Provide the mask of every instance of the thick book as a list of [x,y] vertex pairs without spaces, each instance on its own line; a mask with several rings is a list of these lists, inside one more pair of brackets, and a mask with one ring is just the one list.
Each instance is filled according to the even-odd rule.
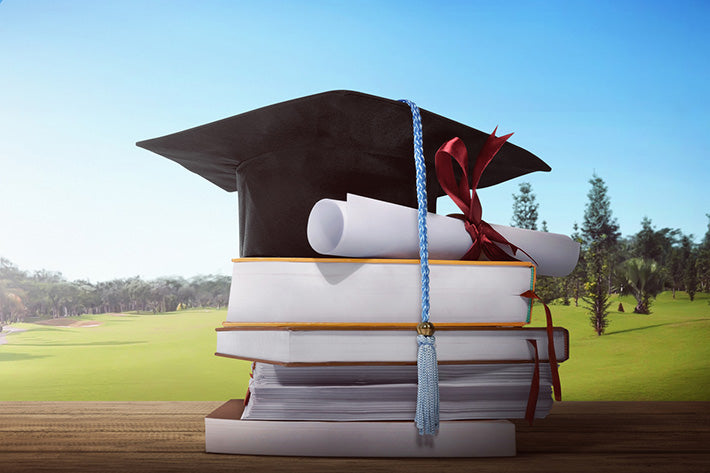
[[[412,329],[370,329],[366,326],[343,326],[338,329],[330,325],[306,324],[245,324],[217,328],[217,346],[216,355],[288,366],[328,364],[417,364],[417,352],[416,331]],[[504,328],[478,327],[464,328],[457,326],[451,330],[446,330],[447,326],[439,325],[435,334],[437,359],[440,364],[455,363],[535,363],[535,350],[529,340],[534,340],[537,345],[539,361],[548,362],[548,336],[546,328]],[[566,329],[555,326],[552,330],[554,347],[557,363],[569,358],[569,336]]]
[[[408,365],[285,367],[260,363],[255,363],[249,387],[249,401],[242,418],[252,420],[294,420],[347,422],[351,421],[410,420],[415,416],[417,393],[417,367]],[[534,364],[483,364],[479,365],[443,365],[439,367],[440,420],[502,419],[525,418],[528,414],[528,405],[535,368]],[[540,364],[539,377],[530,419],[547,417],[552,404],[552,380],[549,364]]]
[[[234,260],[227,322],[253,322],[372,323],[416,323],[420,317],[421,285],[420,265],[418,260],[378,259],[314,259],[245,258]],[[520,326],[530,322],[532,301],[520,295],[535,288],[535,266],[527,262],[496,262],[432,260],[430,264],[430,315],[434,323],[462,323],[480,325],[505,325]]]
[[208,453],[297,456],[352,457],[497,457],[515,456],[515,425],[505,420],[465,421],[441,421],[438,435],[423,437],[419,435],[413,421],[353,422],[269,421],[241,420],[243,400],[230,400],[205,418],[205,448]]

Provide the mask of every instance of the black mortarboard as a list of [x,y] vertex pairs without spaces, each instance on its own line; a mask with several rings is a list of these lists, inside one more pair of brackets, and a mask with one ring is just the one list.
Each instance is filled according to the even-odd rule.
[[[139,146],[169,158],[226,190],[239,192],[240,252],[241,257],[273,256],[316,257],[307,240],[306,230],[309,213],[318,199],[329,198],[344,200],[347,192],[416,208],[415,173],[413,154],[412,118],[409,106],[401,102],[351,91],[331,91],[276,104],[159,138],[138,142]],[[469,150],[471,167],[488,134],[421,109],[424,153],[427,163],[428,209],[435,212],[436,198],[445,194],[438,183],[434,169],[434,153],[446,141],[455,137],[461,138]],[[483,173],[478,188],[487,187],[535,171],[549,171],[550,167],[531,153],[510,143],[506,143]]]

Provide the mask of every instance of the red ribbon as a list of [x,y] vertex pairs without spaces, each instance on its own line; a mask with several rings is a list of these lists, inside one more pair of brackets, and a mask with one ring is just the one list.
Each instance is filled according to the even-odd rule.
[[247,406],[250,400],[251,396],[251,389],[250,391],[251,383],[251,379],[253,379],[253,373],[256,366],[256,362],[253,362],[251,366],[249,374],[250,380],[249,387],[248,385],[247,389],[243,402],[243,406]]
[[540,380],[540,376],[539,357],[537,343],[536,339],[527,339],[527,342],[534,348],[534,369],[526,410],[525,419],[528,421],[529,425],[533,425],[539,392]]
[[[482,208],[476,190],[482,173],[498,151],[512,134],[499,137],[494,136],[497,128],[487,139],[475,162],[470,189],[468,174],[468,154],[464,142],[457,137],[446,142],[437,151],[435,157],[435,167],[438,179],[442,188],[456,204],[463,213],[449,216],[463,220],[467,231],[471,237],[473,243],[461,260],[478,260],[482,252],[491,261],[516,261],[495,243],[509,246],[514,256],[518,249],[526,254],[530,259],[534,261],[526,252],[509,242],[486,222],[482,220]],[[453,161],[458,164],[463,174],[461,179],[457,184],[453,166]]]
[[522,297],[539,300],[543,304],[546,315],[546,330],[548,342],[548,358],[551,370],[552,379],[553,385],[554,397],[556,401],[561,401],[561,386],[558,368],[558,364],[555,351],[553,325],[551,313],[550,309],[534,291],[528,290],[521,294]]

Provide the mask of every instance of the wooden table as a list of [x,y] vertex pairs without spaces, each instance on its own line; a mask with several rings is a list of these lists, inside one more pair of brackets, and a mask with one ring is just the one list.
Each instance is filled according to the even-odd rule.
[[239,456],[204,454],[204,417],[222,402],[1,402],[0,407],[0,472],[37,471],[118,471],[126,472],[195,471],[356,471],[379,472],[401,471],[454,472],[555,472],[710,472],[710,402],[565,402],[555,404],[549,416],[530,427],[521,422],[517,423],[518,456],[511,458],[455,459],[352,459]]

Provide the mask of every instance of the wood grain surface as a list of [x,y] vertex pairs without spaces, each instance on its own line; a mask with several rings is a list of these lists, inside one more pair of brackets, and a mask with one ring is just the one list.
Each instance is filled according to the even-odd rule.
[[204,417],[223,402],[212,402],[0,402],[0,470],[4,473],[34,471],[96,471],[121,472],[204,471],[275,471],[460,472],[464,471],[487,472],[704,472],[710,472],[710,402],[557,402],[546,419],[536,421],[532,427],[516,421],[518,454],[515,458],[467,459],[351,459],[241,456],[204,454]]

